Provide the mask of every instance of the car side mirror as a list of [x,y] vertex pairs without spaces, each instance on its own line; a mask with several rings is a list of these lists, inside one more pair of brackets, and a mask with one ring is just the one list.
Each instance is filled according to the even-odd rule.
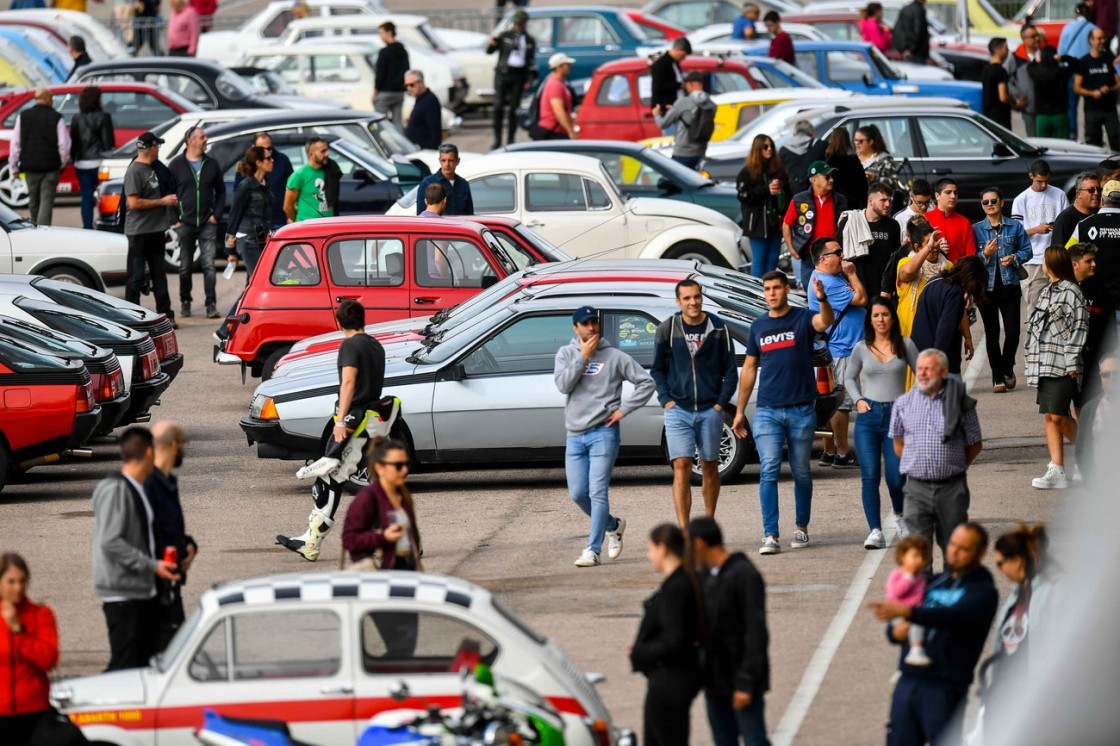
[[1001,158],[1012,157],[1013,153],[1009,147],[1004,143],[1000,142],[996,142],[993,147],[992,158]]
[[494,285],[498,282],[498,278],[495,274],[488,274],[490,273],[482,275],[480,283],[480,287],[484,289],[488,288]]
[[441,381],[460,381],[465,380],[466,376],[465,366],[461,363],[456,363],[446,367],[437,375],[437,379]]
[[661,192],[667,195],[673,195],[678,194],[682,191],[680,187],[668,178],[662,178],[657,181],[657,189]]
[[353,171],[351,175],[354,179],[367,184],[373,181],[372,175],[365,169],[361,168],[358,168]]

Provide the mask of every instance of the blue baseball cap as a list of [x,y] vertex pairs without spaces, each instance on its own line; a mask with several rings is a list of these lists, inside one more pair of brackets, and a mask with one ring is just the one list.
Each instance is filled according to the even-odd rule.
[[593,319],[597,320],[600,318],[600,314],[598,310],[590,306],[582,306],[574,311],[572,317],[573,323],[576,324],[584,323]]

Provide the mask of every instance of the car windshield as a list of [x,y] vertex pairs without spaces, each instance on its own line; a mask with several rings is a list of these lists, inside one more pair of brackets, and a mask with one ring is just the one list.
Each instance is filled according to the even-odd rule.
[[[8,367],[18,370],[56,369],[61,366],[58,358],[37,347],[20,340],[7,338],[0,340],[0,353]],[[80,365],[80,361],[75,361]]]
[[444,362],[475,341],[483,338],[494,327],[513,311],[513,306],[503,303],[498,303],[486,308],[480,309],[479,313],[464,316],[456,323],[443,325],[424,341],[421,347],[409,358],[414,362],[421,364],[434,364]]
[[126,325],[145,319],[146,313],[144,309],[139,307],[128,308],[116,305],[92,293],[74,284],[40,278],[31,283],[37,290],[61,305],[121,324]]
[[513,273],[519,271],[522,267],[518,265],[503,247],[501,243],[492,232],[484,228],[481,232],[481,236],[494,254],[507,273]]
[[533,245],[551,261],[557,262],[570,261],[572,258],[541,235],[523,224],[518,223],[514,229],[518,233],[524,237],[526,241]]
[[60,357],[71,357],[78,355],[85,357],[91,357],[98,351],[96,346],[76,338],[66,341],[55,333],[50,330],[35,326],[13,319],[4,319],[0,324],[0,334],[10,337],[19,339]]
[[884,78],[892,80],[900,80],[905,78],[902,72],[895,68],[879,49],[871,46],[868,50],[874,63]]
[[247,82],[235,74],[227,70],[222,72],[215,80],[215,88],[221,95],[232,101],[240,101],[252,97],[254,92]]
[[795,87],[804,88],[828,88],[824,84],[796,67],[782,60],[774,60],[768,62],[766,66],[757,66],[765,78],[770,88],[791,87],[784,80],[780,85],[776,84],[774,78],[777,77],[769,68],[783,76],[787,77],[795,82]]
[[625,12],[620,10],[616,17],[620,24],[636,39],[642,41],[648,41],[650,38],[643,27],[631,19]]
[[0,202],[0,223],[7,232],[18,230],[34,228],[34,224],[29,220],[16,213],[15,211]]
[[419,151],[419,147],[405,136],[400,128],[387,119],[376,119],[369,122],[368,129],[371,136],[382,145],[385,151],[391,155],[410,155]]
[[646,147],[641,150],[642,159],[646,160],[652,168],[690,189],[696,189],[715,184],[711,180],[703,177],[696,171],[687,167],[656,150]]
[[1006,128],[990,119],[980,114],[975,114],[976,119],[996,134],[999,139],[1018,154],[1034,154],[1039,152],[1043,149],[1036,145],[1030,143]]
[[488,307],[497,300],[505,297],[516,289],[521,282],[522,272],[518,272],[510,275],[465,301],[447,309],[441,311],[431,317],[431,323],[424,330],[425,335],[439,333],[440,325],[453,317],[475,313],[478,309]]

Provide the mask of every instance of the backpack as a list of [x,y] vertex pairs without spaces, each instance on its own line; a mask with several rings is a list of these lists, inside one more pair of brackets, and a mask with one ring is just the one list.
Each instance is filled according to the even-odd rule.
[[714,121],[716,110],[715,106],[699,108],[696,113],[688,124],[687,128],[689,139],[698,142],[709,142],[714,131]]
[[528,107],[519,106],[517,110],[517,116],[520,126],[527,131],[531,131],[537,124],[540,118],[540,109],[543,90],[546,80],[537,89]]

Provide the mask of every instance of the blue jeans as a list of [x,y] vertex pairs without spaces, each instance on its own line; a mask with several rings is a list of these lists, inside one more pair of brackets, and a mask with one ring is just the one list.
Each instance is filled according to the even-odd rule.
[[799,281],[802,287],[808,292],[810,287],[810,283],[812,274],[816,267],[811,260],[810,247],[808,243],[802,250],[802,258],[799,269]]
[[777,266],[778,260],[782,246],[782,238],[780,234],[764,238],[749,238],[752,253],[751,266],[751,274],[759,278],[767,272],[774,270]]
[[862,503],[869,529],[881,529],[879,485],[881,476],[885,473],[887,487],[894,513],[901,515],[903,508],[903,486],[906,478],[899,471],[899,457],[895,454],[893,440],[888,435],[893,403],[870,402],[870,410],[857,416],[854,433],[855,447],[859,462],[862,481]]
[[567,436],[565,459],[566,475],[570,496],[583,512],[592,519],[588,547],[596,553],[600,553],[605,531],[618,529],[618,520],[609,514],[609,481],[620,443],[620,429],[617,423],[610,427],[600,425],[582,433]]
[[81,200],[80,205],[80,212],[84,230],[94,228],[93,222],[94,196],[98,182],[98,169],[75,169],[79,183]]
[[764,712],[764,700],[760,698],[754,700],[748,707],[738,710],[733,709],[731,698],[712,694],[705,692],[705,703],[714,746],[738,746],[741,737],[745,746],[769,746],[770,742],[767,736]]
[[700,461],[719,461],[719,451],[723,430],[723,415],[713,407],[705,410],[693,411],[677,406],[664,410],[664,425],[670,461],[679,458],[695,458],[698,450]]
[[774,408],[757,407],[753,421],[753,435],[760,462],[760,478],[759,491],[765,535],[779,537],[779,513],[777,481],[781,470],[783,444],[788,444],[789,464],[794,479],[795,509],[795,525],[807,528],[810,518],[812,495],[811,453],[816,427],[815,407],[812,403],[799,406]]

